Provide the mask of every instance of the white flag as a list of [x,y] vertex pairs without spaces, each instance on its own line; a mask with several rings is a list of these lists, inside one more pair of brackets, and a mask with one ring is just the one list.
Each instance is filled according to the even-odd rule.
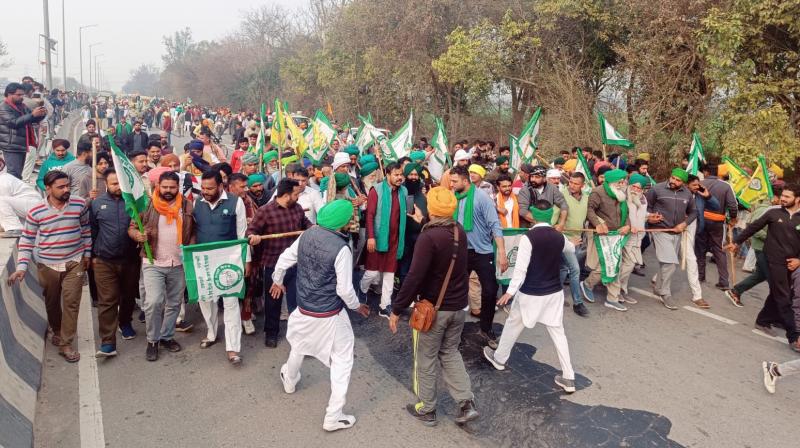
[[245,292],[245,260],[248,242],[247,238],[237,240],[223,241],[182,246],[185,277],[187,290],[190,302],[215,300],[220,297],[233,297],[244,298]]

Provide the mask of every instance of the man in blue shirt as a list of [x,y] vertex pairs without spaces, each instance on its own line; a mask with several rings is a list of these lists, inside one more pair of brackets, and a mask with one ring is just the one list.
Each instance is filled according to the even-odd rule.
[[502,273],[508,266],[502,231],[494,201],[483,191],[471,184],[467,168],[457,166],[450,170],[451,186],[458,200],[458,204],[454,217],[464,228],[467,236],[468,248],[468,270],[470,274],[473,270],[477,274],[481,287],[480,335],[487,339],[487,344],[494,350],[497,346],[497,338],[492,329],[496,303],[498,286],[495,273],[493,239],[497,246],[497,259]]

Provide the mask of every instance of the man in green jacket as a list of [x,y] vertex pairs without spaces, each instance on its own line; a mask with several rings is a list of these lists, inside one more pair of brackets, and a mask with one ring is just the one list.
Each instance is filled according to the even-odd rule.
[[41,191],[45,191],[44,178],[48,172],[56,169],[63,170],[63,166],[76,159],[68,150],[70,146],[70,141],[63,139],[54,139],[52,142],[52,147],[53,149],[50,155],[43,163],[40,168],[36,183]]

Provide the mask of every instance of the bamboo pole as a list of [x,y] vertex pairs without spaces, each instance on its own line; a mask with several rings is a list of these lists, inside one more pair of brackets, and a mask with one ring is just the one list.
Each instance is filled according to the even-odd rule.
[[[729,261],[730,261],[729,265],[730,275],[732,282],[732,284],[736,285],[736,274],[735,259],[735,255],[732,251],[728,251]],[[728,229],[728,240],[730,244],[733,244],[733,226],[729,224]]]
[[301,235],[304,231],[305,230],[301,230],[297,231],[294,231],[281,233],[264,235],[260,235],[259,238],[264,239],[274,239],[287,238]]

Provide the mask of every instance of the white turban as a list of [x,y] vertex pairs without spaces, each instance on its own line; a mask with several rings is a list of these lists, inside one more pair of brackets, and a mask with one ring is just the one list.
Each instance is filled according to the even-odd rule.
[[339,167],[345,164],[351,164],[350,155],[344,152],[339,152],[334,155],[334,158],[332,166],[333,170],[335,170]]

